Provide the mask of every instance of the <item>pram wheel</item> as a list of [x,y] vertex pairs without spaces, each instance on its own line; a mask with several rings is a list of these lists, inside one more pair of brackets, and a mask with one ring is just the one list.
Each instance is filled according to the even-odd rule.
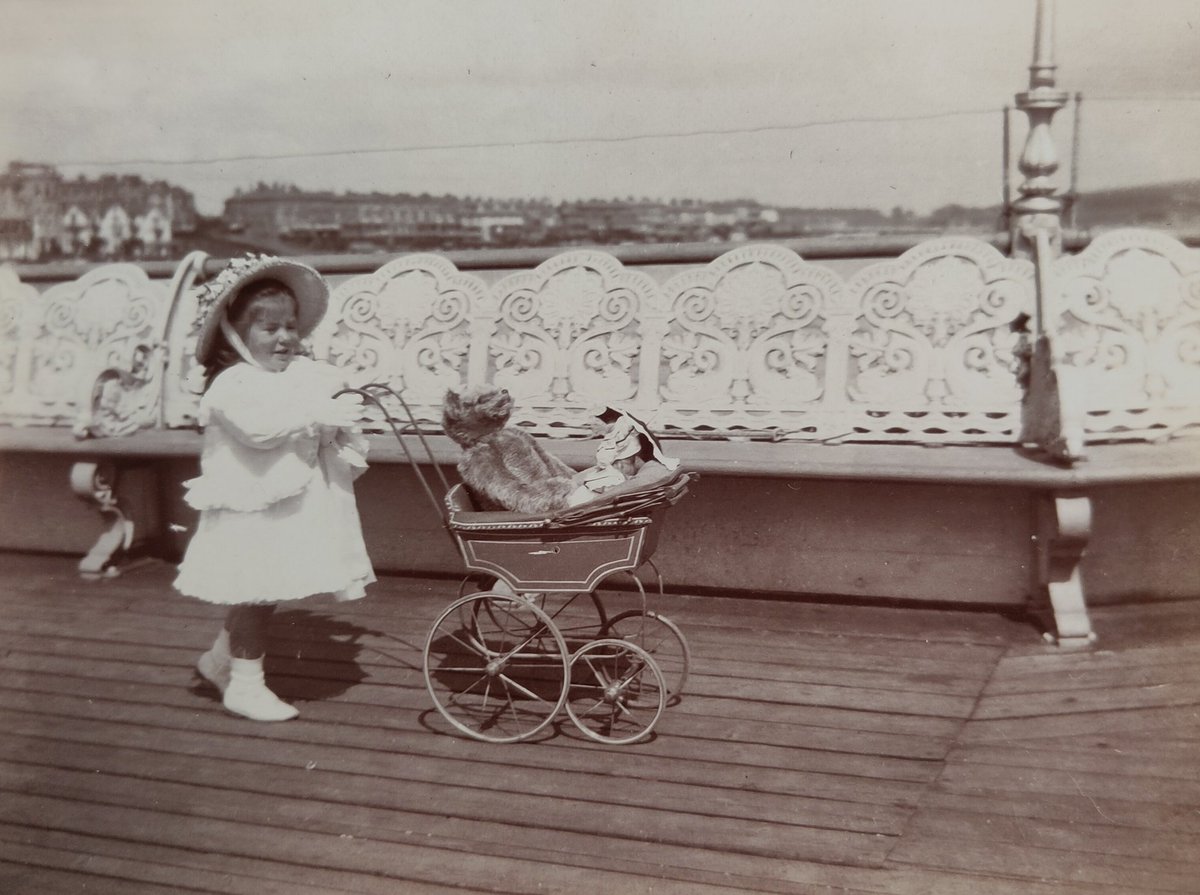
[[456,600],[439,615],[429,632],[424,651],[424,675],[427,688],[439,713],[457,730],[477,740],[500,743],[530,739],[546,727],[559,712],[567,695],[569,660],[563,637],[545,611],[518,596],[494,593],[478,593]]
[[[468,630],[475,625],[475,616],[480,612],[488,613],[492,624],[502,628],[506,626],[512,629],[514,634],[523,632],[529,619],[519,620],[511,618],[513,607],[506,606],[496,613],[491,612],[492,603],[488,601],[462,601],[460,605],[460,621]],[[501,596],[514,596],[527,603],[532,603],[545,611],[545,594],[516,593],[499,578],[486,578],[486,586],[476,588],[475,593],[491,593]],[[479,579],[475,577],[464,579],[459,588],[459,598],[464,597],[471,586],[479,584]],[[521,604],[515,604],[517,610],[521,610]]]
[[590,642],[577,651],[571,659],[571,683],[566,709],[575,726],[587,737],[598,742],[617,745],[632,743],[648,735],[665,707],[667,695],[666,685],[661,672],[650,654],[635,644],[616,639],[603,639]]
[[629,610],[614,616],[600,632],[601,637],[618,639],[640,646],[653,657],[666,682],[669,704],[677,702],[683,691],[687,680],[690,664],[690,649],[682,632],[673,621],[653,611]]

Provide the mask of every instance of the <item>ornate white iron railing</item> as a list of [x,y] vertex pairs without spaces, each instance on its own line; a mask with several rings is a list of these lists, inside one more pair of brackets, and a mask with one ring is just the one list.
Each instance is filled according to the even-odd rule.
[[[864,267],[848,279],[781,246],[751,245],[735,248],[705,265],[653,275],[597,250],[566,251],[531,269],[488,281],[433,254],[406,255],[336,284],[328,315],[312,338],[314,353],[345,369],[351,384],[381,381],[405,390],[422,417],[435,426],[445,388],[488,381],[507,387],[519,398],[515,422],[550,437],[587,432],[592,406],[608,402],[632,408],[660,431],[691,436],[930,443],[1013,443],[1020,442],[1026,359],[1037,305],[1032,261],[1004,257],[987,242],[949,236],[922,243],[894,260]],[[198,397],[194,389],[195,283],[203,259],[185,258],[171,283],[152,280],[134,264],[106,265],[40,293],[9,270],[0,271],[0,424],[75,426],[79,434],[121,434],[148,426],[192,426]],[[1102,235],[1080,254],[1054,260],[1043,307],[1054,332],[1056,364],[1082,386],[1087,438],[1155,439],[1200,424],[1200,252],[1158,232],[1127,230]]]

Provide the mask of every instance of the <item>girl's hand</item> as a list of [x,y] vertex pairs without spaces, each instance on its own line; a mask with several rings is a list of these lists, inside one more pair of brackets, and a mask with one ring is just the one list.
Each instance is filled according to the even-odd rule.
[[362,408],[360,396],[352,394],[345,394],[335,398],[324,399],[318,403],[314,421],[321,425],[339,428],[347,428],[353,426],[359,422],[362,416]]

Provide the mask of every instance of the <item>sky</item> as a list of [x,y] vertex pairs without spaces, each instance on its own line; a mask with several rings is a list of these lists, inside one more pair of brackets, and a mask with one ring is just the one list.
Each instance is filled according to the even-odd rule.
[[[985,205],[1001,201],[1003,107],[1028,85],[1036,0],[300,0],[0,0],[0,166],[15,160],[55,163],[67,176],[132,173],[191,189],[203,214],[219,213],[224,198],[259,181],[294,183],[305,189],[451,194],[503,198],[740,198],[807,207],[903,207],[922,213],[945,204]],[[1058,86],[1083,96],[1077,175],[1081,191],[1200,177],[1200,0],[1057,0],[1055,40]],[[1062,188],[1070,177],[1073,114],[1069,106],[1054,119]],[[1013,114],[1013,160],[1024,142],[1024,115]]]

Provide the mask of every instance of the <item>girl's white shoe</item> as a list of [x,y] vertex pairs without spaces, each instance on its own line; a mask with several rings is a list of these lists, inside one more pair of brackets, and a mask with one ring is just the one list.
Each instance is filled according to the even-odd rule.
[[252,659],[242,659],[234,657],[230,661],[230,680],[223,696],[223,705],[230,712],[257,721],[284,721],[294,718],[299,714],[296,708],[284,702],[266,687],[263,671],[263,657]]
[[199,674],[223,695],[229,685],[231,672],[230,663],[229,635],[226,629],[222,628],[212,646],[197,661],[196,668]]

